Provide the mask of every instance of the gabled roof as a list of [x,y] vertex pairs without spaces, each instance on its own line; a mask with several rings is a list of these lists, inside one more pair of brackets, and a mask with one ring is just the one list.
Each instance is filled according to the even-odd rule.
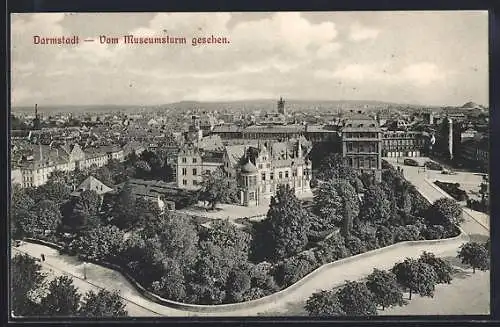
[[89,176],[79,185],[76,191],[71,194],[77,197],[82,191],[87,190],[92,190],[96,192],[96,193],[100,195],[113,191],[113,189],[107,186],[93,176]]

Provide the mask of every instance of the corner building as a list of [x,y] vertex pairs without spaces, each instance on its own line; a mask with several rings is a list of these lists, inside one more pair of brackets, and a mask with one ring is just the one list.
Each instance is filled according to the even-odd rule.
[[354,168],[360,173],[368,173],[374,176],[376,181],[381,181],[382,161],[381,163],[382,149],[382,132],[376,120],[359,113],[350,116],[344,121],[342,129],[342,154],[348,166]]

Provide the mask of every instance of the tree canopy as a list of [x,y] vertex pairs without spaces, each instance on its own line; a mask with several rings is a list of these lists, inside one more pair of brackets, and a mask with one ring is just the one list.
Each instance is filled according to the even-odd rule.
[[469,265],[473,268],[473,274],[477,268],[484,271],[490,269],[490,259],[488,251],[483,244],[475,242],[468,242],[461,246],[457,257],[461,259],[462,263]]
[[346,315],[339,301],[338,297],[334,291],[328,291],[322,290],[322,291],[314,293],[306,302],[305,308],[310,316],[342,316]]
[[376,304],[382,306],[383,310],[391,306],[399,306],[404,305],[403,294],[398,283],[397,284],[396,276],[391,272],[384,271],[382,270],[374,269],[373,273],[367,277],[366,285],[373,295]]
[[268,238],[264,244],[268,244],[271,257],[275,259],[279,259],[293,255],[302,251],[308,242],[307,232],[310,226],[309,215],[295,195],[293,189],[288,185],[280,185],[275,196],[271,198],[271,203],[266,218],[263,222],[266,227]]
[[111,292],[107,290],[101,289],[96,293],[92,290],[86,293],[83,299],[81,307],[79,309],[79,314],[86,317],[124,317],[128,315],[128,313],[122,300],[118,292],[116,291]]
[[349,316],[364,316],[377,315],[376,303],[374,299],[374,295],[369,290],[365,283],[361,282],[351,281],[347,281],[345,285],[337,292],[338,299],[344,312]]
[[400,285],[409,290],[410,294],[409,297],[411,300],[412,292],[417,293],[423,296],[427,296],[432,297],[435,289],[435,285],[438,281],[438,277],[433,267],[426,263],[409,258],[406,258],[403,263],[398,263],[392,268],[392,272],[396,275],[397,280]]
[[232,178],[227,177],[222,169],[219,168],[212,172],[205,172],[203,175],[203,180],[201,183],[201,187],[199,191],[199,200],[208,202],[212,209],[215,209],[217,204],[222,203],[233,203],[238,201],[239,197],[239,192],[236,181]]

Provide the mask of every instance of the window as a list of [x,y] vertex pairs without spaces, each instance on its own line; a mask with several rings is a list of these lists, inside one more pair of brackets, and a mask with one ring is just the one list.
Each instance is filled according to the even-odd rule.
[[187,163],[187,158],[183,157],[182,159],[182,163]]
[[271,164],[269,163],[267,163],[266,167],[269,168],[271,167]]
[[248,195],[248,200],[255,200],[255,193],[253,192],[249,192]]
[[193,185],[196,185],[194,186],[198,185],[198,181],[197,180],[193,180]]
[[297,170],[294,170],[292,174],[293,174],[294,177],[298,176],[297,175]]
[[350,141],[347,145],[348,151],[351,152],[352,152],[353,148],[353,143],[351,142]]
[[301,181],[299,178],[298,183],[298,187],[301,187]]
[[267,174],[263,173],[261,175],[261,180],[264,181],[266,180],[266,175]]
[[259,164],[258,167],[258,169],[263,169],[263,165],[261,164]]
[[289,176],[289,174],[287,170],[285,173],[285,178],[288,178]]
[[274,174],[272,171],[270,174],[270,180],[273,180],[274,178]]
[[197,158],[193,158],[192,161],[192,163],[197,163]]
[[282,179],[283,177],[283,176],[282,172],[279,172],[279,179]]
[[362,168],[364,167],[365,161],[364,163],[364,158],[360,158],[359,161],[359,167]]
[[192,169],[192,173],[195,177],[197,174],[197,169],[195,168]]
[[185,175],[187,175],[187,168],[182,168],[182,173],[183,177]]

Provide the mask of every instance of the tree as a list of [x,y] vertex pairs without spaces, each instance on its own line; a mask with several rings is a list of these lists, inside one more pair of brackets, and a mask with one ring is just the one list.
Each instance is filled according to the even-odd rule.
[[420,262],[425,263],[433,267],[436,273],[437,277],[437,283],[445,283],[450,284],[452,277],[453,269],[449,262],[446,261],[441,258],[436,257],[433,253],[426,252],[424,251],[422,255],[418,259]]
[[387,227],[383,225],[378,225],[377,228],[376,232],[376,236],[379,246],[384,247],[394,244],[394,235],[392,231]]
[[346,283],[337,293],[338,298],[342,308],[346,315],[353,316],[362,316],[377,315],[377,311],[374,296],[367,287],[365,283],[353,281],[346,281]]
[[384,224],[389,221],[391,217],[390,202],[388,201],[384,192],[378,185],[374,185],[369,187],[364,194],[363,202],[360,209],[359,218],[362,221],[367,221],[379,224]]
[[83,299],[83,302],[79,310],[79,314],[86,317],[124,317],[128,316],[128,311],[124,308],[127,306],[123,302],[118,292],[116,291],[111,292],[104,289],[100,289],[96,294],[93,290],[87,292]]
[[376,235],[377,229],[376,225],[368,222],[358,222],[356,225],[354,235],[360,239],[366,250],[373,250],[379,248],[378,240]]
[[318,178],[322,180],[337,179],[343,179],[347,180],[355,186],[357,178],[357,172],[346,164],[344,159],[340,153],[332,153],[322,161],[318,170]]
[[295,256],[286,259],[279,264],[277,266],[275,273],[275,278],[278,284],[283,287],[287,287],[295,283],[303,277],[312,271],[313,267],[309,261],[304,258],[299,257]]
[[420,230],[414,225],[406,225],[404,226],[398,226],[394,228],[394,236],[395,242],[410,241],[414,241],[419,240],[420,234]]
[[322,218],[323,226],[322,230],[327,230],[335,226],[338,226],[343,219],[343,218],[338,212],[338,211],[342,205],[342,198],[338,195],[337,190],[335,183],[336,180],[328,180],[320,185],[317,189],[314,190],[314,213]]
[[52,171],[49,176],[47,182],[54,182],[62,184],[69,183],[69,178],[68,173],[60,170],[54,170],[56,171]]
[[98,216],[101,201],[99,195],[95,191],[91,190],[84,190],[80,195],[74,202],[71,215],[70,215],[69,219],[65,219],[65,225],[69,226],[75,230],[79,230],[96,227],[100,224],[100,220]]
[[112,223],[116,226],[122,229],[127,229],[133,227],[137,223],[139,218],[136,212],[135,207],[135,197],[132,193],[131,185],[126,182],[114,203],[111,213],[112,219]]
[[229,274],[237,268],[241,268],[247,264],[248,256],[248,249],[250,238],[248,234],[238,229],[233,225],[227,221],[216,221],[204,232],[200,236],[200,253],[197,261],[193,269],[192,277],[194,281],[198,286],[194,287],[194,292],[204,292],[197,294],[197,298],[204,303],[211,304],[222,303],[227,297],[226,290]]
[[366,252],[367,249],[365,243],[357,237],[353,235],[352,235],[344,239],[346,240],[345,241],[346,247],[348,249],[351,255],[355,255]]
[[222,169],[218,168],[218,169],[212,172],[206,172],[203,176],[203,180],[201,183],[201,188],[199,191],[199,200],[208,202],[212,209],[215,210],[217,203],[233,203],[237,199],[239,195],[236,181],[234,179],[227,177]]
[[395,306],[402,306],[404,303],[403,294],[398,283],[397,284],[396,276],[391,272],[387,272],[382,270],[374,269],[373,273],[367,277],[366,285],[374,297],[375,304],[382,306],[382,310],[388,307]]
[[438,279],[437,275],[433,267],[425,263],[410,258],[406,258],[404,262],[398,263],[392,268],[392,272],[396,275],[397,280],[400,285],[409,290],[409,297],[410,301],[413,292],[420,294],[422,296],[427,296],[432,297],[434,293],[436,283]]
[[346,237],[350,235],[353,225],[355,218],[359,215],[360,205],[357,193],[355,189],[347,180],[337,179],[334,184],[338,195],[341,199],[341,204],[337,211],[337,212],[342,219],[341,233]]
[[77,291],[76,287],[73,284],[72,278],[65,276],[60,276],[50,282],[48,289],[48,293],[45,297],[41,299],[40,308],[40,315],[57,316],[63,316],[67,317],[76,316],[78,313],[78,308],[81,296]]
[[310,316],[344,316],[345,314],[343,309],[335,292],[322,290],[322,291],[314,293],[306,302],[305,308]]
[[345,245],[345,239],[340,235],[333,235],[333,236],[325,240],[318,245],[314,252],[317,258],[318,262],[325,264],[331,262],[347,257],[351,254]]
[[35,303],[30,295],[36,290],[42,286],[45,276],[41,271],[41,265],[37,263],[36,259],[26,254],[16,254],[11,261],[11,309],[16,316],[24,316],[33,314]]
[[489,237],[488,239],[484,244],[485,249],[488,251],[488,255],[491,256],[491,241]]
[[236,268],[229,274],[227,282],[226,290],[226,294],[230,302],[241,302],[243,299],[243,294],[250,289],[251,285],[251,279],[247,271],[240,268]]
[[152,287],[153,291],[162,297],[173,300],[180,301],[184,301],[186,294],[186,290],[184,277],[180,264],[175,260],[170,258],[166,258],[163,263],[164,272],[160,280],[152,283]]
[[455,200],[447,198],[442,198],[435,201],[429,208],[426,216],[427,224],[432,225],[442,225],[448,230],[454,226],[459,226],[464,220],[461,207]]
[[15,184],[12,188],[12,194],[10,206],[10,215],[11,233],[10,235],[11,239],[16,239],[22,237],[25,232],[26,232],[23,228],[24,224],[28,224],[35,219],[32,209],[35,203],[33,199],[28,195],[26,191]]
[[37,204],[32,212],[26,212],[21,216],[16,217],[20,231],[23,235],[31,237],[44,237],[47,233],[52,234],[56,231],[62,220],[62,217],[57,204],[49,200],[43,200]]
[[91,229],[85,232],[76,239],[70,243],[70,248],[72,249],[77,253],[86,257],[92,260],[108,260],[113,259],[120,254],[124,240],[124,232],[115,226],[107,225],[109,226],[101,226],[97,228]]
[[64,182],[56,181],[49,181],[37,189],[37,198],[36,202],[44,200],[49,200],[59,205],[66,201],[70,196],[70,189],[68,185]]
[[275,196],[271,198],[271,203],[264,224],[268,223],[269,249],[272,253],[272,258],[275,260],[280,258],[287,257],[302,251],[308,242],[307,234],[310,224],[308,214],[295,195],[293,189],[288,185],[280,185]]
[[473,268],[473,274],[477,268],[483,271],[490,269],[490,261],[489,254],[486,248],[482,244],[475,242],[468,242],[461,246],[457,257],[461,259],[462,263],[469,265]]
[[147,162],[143,160],[140,160],[135,163],[136,177],[138,178],[145,179],[149,179],[149,178],[151,175],[151,167],[148,162]]
[[166,213],[160,216],[146,224],[141,234],[143,239],[149,239],[158,238],[159,250],[179,264],[182,268],[191,267],[198,257],[198,235],[194,227],[186,217],[173,215]]

